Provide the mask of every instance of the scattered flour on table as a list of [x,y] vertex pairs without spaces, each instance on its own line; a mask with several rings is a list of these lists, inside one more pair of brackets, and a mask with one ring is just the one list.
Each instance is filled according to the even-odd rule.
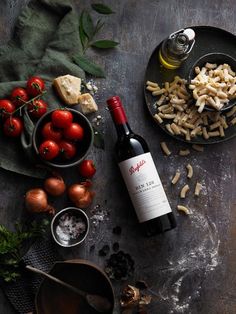
[[[226,208],[224,196],[224,192],[228,183],[230,183],[231,173],[230,162],[226,162],[228,158],[227,154],[223,157],[221,153],[212,152],[211,158],[218,161],[212,166],[218,169],[210,174],[204,167],[204,159],[198,159],[198,156],[189,156],[185,159],[181,158],[176,163],[175,156],[171,156],[168,160],[168,173],[169,181],[165,185],[168,192],[171,180],[177,169],[181,171],[181,181],[177,184],[187,183],[186,172],[186,166],[189,162],[193,167],[194,175],[190,182],[197,182],[201,183],[202,187],[199,198],[189,197],[185,200],[185,204],[189,207],[191,213],[188,222],[191,226],[191,232],[187,232],[183,227],[178,235],[180,245],[177,250],[173,250],[172,255],[169,259],[169,267],[164,270],[165,274],[164,278],[169,278],[164,284],[160,290],[161,300],[168,304],[168,314],[183,313],[190,314],[191,310],[190,305],[192,300],[200,296],[202,282],[210,272],[214,271],[221,262],[219,254],[220,238],[216,224],[210,218],[209,207],[213,200],[217,199],[220,208]],[[199,202],[202,206],[200,210],[195,208],[194,202]],[[221,211],[222,218],[227,219],[227,211]],[[172,186],[172,193],[176,194],[178,187]],[[215,207],[213,213],[218,213]],[[199,233],[199,237],[193,236]],[[176,204],[180,200],[176,199]]]
[[199,232],[199,239],[188,239],[188,235],[183,235],[183,245],[179,249],[179,256],[174,252],[172,258],[170,255],[169,264],[170,266],[167,271],[169,274],[169,278],[159,292],[161,296],[162,300],[169,303],[169,313],[190,313],[189,307],[192,298],[198,297],[201,287],[202,278],[206,277],[207,273],[214,270],[220,262],[220,259],[218,254],[220,242],[218,232],[215,224],[202,214],[192,211],[189,224],[190,223],[194,232],[192,233]]

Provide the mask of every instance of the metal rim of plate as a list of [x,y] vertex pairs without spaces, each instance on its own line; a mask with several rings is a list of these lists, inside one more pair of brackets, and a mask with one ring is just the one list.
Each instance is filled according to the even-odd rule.
[[[218,28],[210,26],[191,26],[185,28],[193,28],[196,34],[196,42],[193,50],[187,60],[183,63],[179,69],[173,70],[165,69],[160,63],[158,57],[159,50],[162,43],[161,41],[150,56],[146,69],[144,83],[144,94],[146,105],[150,114],[155,122],[162,130],[173,138],[189,144],[199,144],[203,145],[214,144],[226,141],[236,136],[236,125],[229,126],[225,131],[225,137],[213,137],[206,140],[199,136],[188,141],[182,136],[172,134],[164,127],[169,121],[168,119],[165,124],[160,124],[154,117],[156,110],[154,103],[158,100],[150,92],[146,90],[146,81],[148,80],[156,82],[160,85],[167,81],[171,82],[176,74],[183,78],[187,79],[190,70],[192,66],[199,57],[211,52],[219,52],[226,53],[235,58],[236,54],[235,46],[236,44],[236,36],[228,31]],[[207,45],[205,44],[207,39]]]

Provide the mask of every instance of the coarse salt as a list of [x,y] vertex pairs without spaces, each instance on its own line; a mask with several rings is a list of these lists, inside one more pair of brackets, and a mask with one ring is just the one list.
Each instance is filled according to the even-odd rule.
[[82,218],[67,214],[64,214],[59,220],[58,226],[56,228],[56,233],[59,238],[63,241],[68,241],[73,239],[77,239],[80,235],[86,231],[86,225]]

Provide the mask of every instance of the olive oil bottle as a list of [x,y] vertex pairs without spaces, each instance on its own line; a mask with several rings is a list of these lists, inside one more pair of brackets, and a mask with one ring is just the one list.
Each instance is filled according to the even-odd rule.
[[189,28],[187,29],[182,29],[171,34],[168,38],[163,41],[161,47],[159,51],[159,59],[161,63],[165,68],[174,70],[175,69],[179,68],[181,64],[189,55],[194,45],[195,41],[195,33],[193,29]]

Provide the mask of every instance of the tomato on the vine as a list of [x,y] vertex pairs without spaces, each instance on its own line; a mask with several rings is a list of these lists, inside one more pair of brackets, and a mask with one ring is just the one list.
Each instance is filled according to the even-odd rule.
[[43,127],[41,132],[43,137],[48,140],[52,140],[56,142],[58,142],[60,141],[62,137],[62,133],[61,130],[58,129],[53,126],[52,122],[47,122]]
[[47,110],[48,106],[46,102],[45,102],[41,99],[37,99],[28,104],[27,109],[31,117],[35,118],[39,118],[47,112]]
[[19,137],[23,130],[23,124],[22,120],[18,117],[10,117],[4,122],[3,129],[4,134],[10,137]]
[[60,150],[60,151],[64,159],[70,159],[74,157],[76,153],[76,146],[74,144],[64,140],[62,140],[62,142],[61,140],[59,144]]
[[27,82],[27,93],[32,96],[34,97],[40,94],[44,91],[45,87],[45,84],[41,77],[34,76],[34,77],[29,78]]
[[71,112],[67,110],[62,109],[58,109],[52,112],[51,119],[54,126],[60,128],[67,128],[71,125],[73,120],[73,116]]
[[10,116],[9,115],[9,114],[14,112],[15,111],[15,107],[13,103],[10,100],[6,99],[1,99],[0,102],[0,113],[1,117],[5,118]]
[[77,123],[71,123],[71,125],[67,128],[64,129],[63,132],[64,137],[69,140],[82,140],[84,135],[84,131],[82,127]]
[[90,178],[93,177],[96,172],[96,170],[93,160],[83,160],[79,166],[79,171],[80,175],[81,175],[86,178]]
[[25,89],[20,87],[17,87],[13,89],[11,93],[11,97],[10,95],[12,101],[16,107],[22,106],[23,104],[29,100],[28,94],[27,93]]
[[59,152],[59,148],[58,144],[54,141],[50,140],[46,140],[40,145],[39,149],[39,153],[42,158],[46,160],[51,160],[58,156]]

